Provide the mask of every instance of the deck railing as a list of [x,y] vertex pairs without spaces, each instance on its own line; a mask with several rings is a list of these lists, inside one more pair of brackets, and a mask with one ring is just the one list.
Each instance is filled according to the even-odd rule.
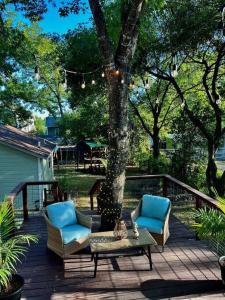
[[17,185],[10,193],[7,197],[12,203],[15,211],[16,220],[18,224],[21,224],[24,220],[28,219],[29,212],[39,211],[42,207],[47,205],[47,201],[50,200],[53,202],[58,202],[63,200],[64,196],[60,190],[59,185],[57,181],[36,181],[34,182],[22,182]]
[[[131,181],[135,181],[136,183],[139,181],[146,182],[149,186],[149,192],[147,187],[145,191],[140,191],[140,195],[146,193],[150,192],[151,193],[155,192],[156,194],[160,194],[165,197],[174,198],[178,198],[183,195],[186,197],[191,197],[195,199],[195,208],[200,208],[206,205],[215,209],[219,209],[218,205],[216,200],[199,191],[184,183],[176,179],[169,175],[163,174],[158,175],[151,175],[129,176],[126,177],[126,184]],[[89,192],[91,209],[94,209],[94,196],[100,191],[101,185],[104,179],[98,179],[94,184]],[[157,180],[159,184],[153,184],[151,187],[150,183]],[[126,193],[126,185],[125,187],[125,195]]]

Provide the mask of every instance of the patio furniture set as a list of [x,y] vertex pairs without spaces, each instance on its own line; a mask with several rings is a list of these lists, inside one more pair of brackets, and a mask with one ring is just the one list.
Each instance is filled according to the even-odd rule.
[[144,195],[136,208],[131,214],[131,219],[133,224],[137,224],[139,233],[139,237],[135,237],[132,229],[128,230],[126,239],[116,239],[113,231],[92,233],[92,218],[79,212],[76,208],[72,200],[52,204],[48,206],[44,215],[47,224],[48,236],[47,247],[61,257],[64,258],[90,245],[91,254],[94,261],[94,277],[96,276],[97,270],[98,260],[102,258],[101,254],[111,254],[123,251],[125,254],[132,249],[141,250],[140,254],[148,256],[150,270],[152,270],[151,245],[162,245],[162,251],[169,236],[169,218],[171,207],[170,199],[162,197],[149,195]]

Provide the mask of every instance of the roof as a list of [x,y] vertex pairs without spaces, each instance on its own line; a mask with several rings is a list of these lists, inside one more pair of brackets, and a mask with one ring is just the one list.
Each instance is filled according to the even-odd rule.
[[34,137],[25,132],[14,127],[8,125],[4,126],[5,125],[0,125],[0,143],[19,150],[27,153],[34,156],[43,158],[47,158],[52,152],[56,150],[56,145],[42,138],[36,137]]
[[89,142],[85,141],[85,142],[91,149],[96,148],[106,148],[107,146],[108,145],[93,142]]

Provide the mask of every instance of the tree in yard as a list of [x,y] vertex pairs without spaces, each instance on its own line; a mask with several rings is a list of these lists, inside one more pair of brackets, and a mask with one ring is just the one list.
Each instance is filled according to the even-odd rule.
[[[115,217],[119,217],[122,205],[125,179],[125,171],[128,154],[128,86],[129,76],[128,74],[136,47],[138,36],[138,25],[143,8],[144,0],[122,1],[123,7],[121,7],[122,11],[122,21],[121,32],[117,47],[113,50],[107,30],[103,12],[99,1],[89,0],[90,5],[95,23],[99,44],[104,61],[106,75],[108,83],[109,115],[109,130],[108,134],[109,148],[106,178],[101,191],[98,197],[98,204],[103,217],[103,227],[110,227],[114,226]],[[121,83],[123,78],[125,84]]]
[[23,33],[21,22],[16,23],[13,16],[9,13],[13,6],[15,11],[21,11],[23,15],[31,20],[36,21],[40,19],[42,14],[47,11],[45,0],[39,0],[35,1],[27,0],[16,1],[12,0],[0,1],[0,122],[10,124],[16,126],[23,126],[27,120],[31,117],[31,113],[29,112],[29,108],[37,103],[33,100],[39,96],[34,86],[31,81],[27,79],[23,80],[24,62],[26,58],[26,53],[24,50],[24,46],[26,43],[25,37]]
[[[145,49],[144,69],[154,76],[171,84],[179,97],[181,105],[186,115],[204,138],[207,144],[208,159],[206,172],[207,184],[209,192],[212,196],[214,195],[212,187],[214,187],[221,196],[225,193],[225,171],[222,176],[218,176],[215,158],[215,153],[225,135],[225,128],[223,124],[225,109],[223,101],[224,93],[224,86],[223,79],[224,69],[225,47],[223,32],[223,24],[221,20],[221,13],[220,9],[223,3],[220,1],[213,2],[205,0],[206,1],[195,1],[194,7],[192,1],[183,2],[178,5],[171,1],[165,9],[164,14],[165,18],[158,19],[158,31],[160,32],[157,46],[163,61],[163,66],[158,64],[158,60],[154,60],[154,54]],[[173,68],[177,69],[179,73],[177,77],[173,76]],[[204,22],[207,18],[207,24]]]
[[[133,56],[135,51],[139,32],[138,28],[141,14],[143,10],[144,0],[125,0],[120,2],[121,25],[119,37],[116,43],[112,43],[107,28],[107,21],[104,14],[104,1],[94,0],[89,0],[89,4],[91,9],[95,25],[104,67],[105,75],[107,80],[108,86],[109,114],[109,123],[108,140],[109,148],[106,178],[98,197],[98,202],[100,210],[102,214],[102,220],[103,226],[110,227],[114,226],[115,218],[120,215],[124,189],[125,179],[125,171],[128,154],[128,90],[129,74]],[[61,11],[62,14],[68,14],[72,7],[68,8],[68,3]]]
[[172,120],[172,115],[177,105],[174,98],[169,95],[169,91],[170,83],[165,83],[164,81],[156,79],[152,81],[151,88],[145,90],[143,94],[138,93],[138,96],[133,99],[132,101],[130,97],[130,103],[133,109],[134,113],[139,120],[142,127],[148,136],[152,137],[153,145],[153,157],[158,160],[160,153],[160,134],[163,129],[168,128]]
[[69,141],[73,144],[78,142],[84,138],[90,138],[96,140],[96,137],[100,142],[106,143],[107,141],[108,116],[107,111],[107,102],[106,97],[102,97],[101,94],[99,95],[92,94],[81,101],[72,112],[68,112],[64,114],[63,118],[59,120],[60,136],[64,137],[65,141]]
[[37,78],[35,85],[42,99],[39,102],[40,108],[44,108],[49,111],[49,113],[55,117],[59,116],[63,117],[65,105],[71,93],[64,88],[65,78],[64,70],[62,66],[64,61],[64,41],[57,36],[45,36],[36,23],[31,27],[26,27],[23,31],[25,39],[24,51],[27,53],[24,64],[28,71],[30,72],[35,70]]

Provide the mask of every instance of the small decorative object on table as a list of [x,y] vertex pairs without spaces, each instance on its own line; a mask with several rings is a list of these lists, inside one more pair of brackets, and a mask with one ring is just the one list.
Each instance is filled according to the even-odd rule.
[[134,239],[138,239],[139,237],[139,233],[137,223],[134,223],[133,230],[133,235]]
[[116,224],[114,230],[114,235],[117,240],[121,240],[127,238],[128,233],[127,232],[126,223],[125,225],[124,219],[123,221],[120,217],[117,221],[116,219]]

